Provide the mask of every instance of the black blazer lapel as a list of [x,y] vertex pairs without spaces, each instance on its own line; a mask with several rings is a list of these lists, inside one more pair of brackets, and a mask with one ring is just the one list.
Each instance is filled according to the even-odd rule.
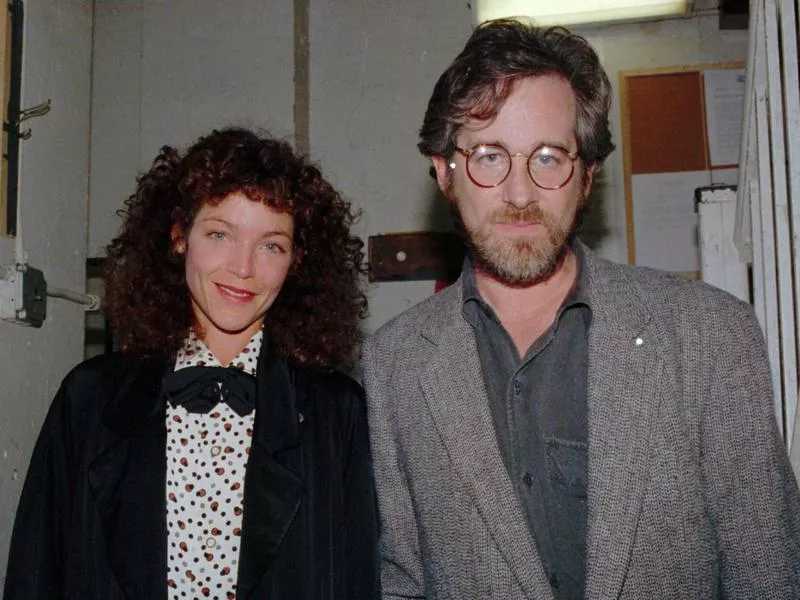
[[237,598],[245,599],[251,596],[273,561],[289,528],[298,512],[304,488],[301,476],[300,425],[300,411],[304,405],[304,393],[296,389],[294,373],[285,361],[274,355],[267,346],[260,355],[257,373],[258,387],[254,435],[245,478],[244,509],[237,591]]
[[161,399],[161,380],[166,368],[164,363],[132,361],[126,371],[114,383],[120,391],[105,406],[102,418],[104,427],[99,454],[89,468],[88,477],[105,537],[109,563],[120,584],[131,600],[161,598],[166,596],[166,464],[165,451],[166,439],[165,406]]

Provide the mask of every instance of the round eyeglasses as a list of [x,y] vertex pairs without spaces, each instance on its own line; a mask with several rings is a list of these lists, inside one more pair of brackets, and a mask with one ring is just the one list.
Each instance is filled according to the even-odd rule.
[[[498,186],[505,181],[511,171],[512,157],[527,156],[523,153],[511,153],[501,145],[493,144],[480,144],[468,150],[456,146],[456,150],[466,158],[466,170],[471,181],[480,187],[489,188]],[[567,184],[573,175],[575,161],[579,156],[578,152],[570,153],[565,149],[555,146],[542,145],[532,151],[527,160],[528,172],[535,185],[545,190],[556,190]],[[451,168],[455,168],[455,163],[451,163]]]

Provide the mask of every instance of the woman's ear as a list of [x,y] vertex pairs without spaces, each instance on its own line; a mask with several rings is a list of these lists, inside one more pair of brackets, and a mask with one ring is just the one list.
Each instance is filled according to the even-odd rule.
[[299,267],[302,261],[304,253],[302,249],[296,248],[294,251],[293,262],[292,267],[295,268]]
[[170,235],[171,235],[171,252],[176,255],[181,255],[185,253],[186,249],[186,244],[183,229],[178,222],[172,224]]

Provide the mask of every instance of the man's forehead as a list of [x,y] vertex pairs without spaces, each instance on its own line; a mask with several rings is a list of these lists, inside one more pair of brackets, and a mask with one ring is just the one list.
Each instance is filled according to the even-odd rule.
[[572,148],[576,136],[577,120],[577,113],[574,93],[570,85],[562,78],[554,76],[539,76],[526,78],[519,81],[499,107],[496,115],[489,119],[468,119],[456,130],[456,141],[459,146],[494,143],[525,148],[535,145],[549,144]]

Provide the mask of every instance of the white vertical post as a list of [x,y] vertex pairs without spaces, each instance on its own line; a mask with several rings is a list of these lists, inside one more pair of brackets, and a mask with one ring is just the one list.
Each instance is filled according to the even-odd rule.
[[747,265],[739,260],[738,252],[733,241],[733,234],[736,215],[736,196],[733,187],[700,189],[700,198],[698,204],[698,222],[700,245],[701,276],[702,280],[732,294],[746,302],[750,302],[750,295],[748,286]]

